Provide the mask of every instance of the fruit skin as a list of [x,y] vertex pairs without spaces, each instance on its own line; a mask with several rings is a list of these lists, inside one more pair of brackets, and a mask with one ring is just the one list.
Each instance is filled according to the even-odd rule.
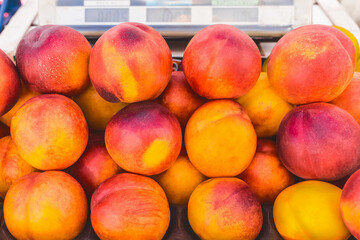
[[162,239],[168,227],[170,220],[170,211],[166,196],[163,190],[155,181],[150,178],[134,174],[126,173],[122,173],[110,178],[100,185],[94,193],[91,200],[91,222],[94,229],[99,238],[103,240],[111,240],[130,239],[134,240],[141,239]]
[[359,91],[360,85],[360,72],[355,72],[351,81],[347,88],[336,98],[329,103],[331,103],[345,110],[353,116],[356,121],[360,124],[360,89]]
[[209,99],[230,98],[237,98],[243,95],[255,85],[261,71],[261,56],[259,50],[253,40],[245,33],[233,26],[221,24],[216,24],[204,28],[194,36],[186,47],[183,58],[183,69],[187,80],[194,91],[201,96]]
[[295,180],[294,176],[284,167],[277,155],[276,146],[275,142],[271,140],[262,139],[258,139],[257,144],[257,149],[254,157],[248,168],[242,173],[239,176],[242,180],[246,182],[255,194],[260,202],[264,204],[272,204],[280,192],[287,187],[294,184]]
[[154,178],[160,185],[164,190],[166,194],[168,200],[170,204],[179,205],[187,205],[190,196],[194,189],[202,182],[207,178],[202,174],[192,165],[187,156],[179,156],[172,166],[167,170]]
[[106,147],[110,155],[117,164],[124,170],[144,175],[153,175],[161,173],[170,167],[176,160],[180,152],[182,141],[182,134],[180,124],[174,115],[166,108],[158,103],[150,102],[142,102],[128,105],[120,111],[111,119],[106,128],[105,133],[105,141]]
[[40,240],[46,240],[50,239],[59,240],[67,240],[74,239],[82,230],[86,223],[88,212],[87,200],[84,192],[80,185],[76,180],[66,173],[59,171],[48,171],[40,173],[39,172],[28,174],[12,184],[5,198],[4,205],[4,217],[6,225],[10,232],[16,239],[27,240],[35,239]]
[[26,175],[35,171],[36,170],[27,163],[20,157],[16,148],[10,136],[7,136],[0,139],[0,198],[4,198],[8,190],[12,184],[14,182],[20,178]]
[[345,185],[342,192],[340,200],[340,207],[342,218],[347,228],[350,232],[356,239],[360,239],[360,220],[359,222],[360,216],[360,169],[350,176]]
[[149,26],[139,23],[122,23],[105,32],[96,42],[91,53],[89,65],[89,72],[91,81],[99,95],[109,102],[118,102],[120,101],[129,103],[155,99],[162,93],[169,81],[172,73],[172,56],[169,47],[161,35],[155,30]]
[[74,98],[74,101],[78,104],[82,111],[87,121],[89,128],[95,130],[100,131],[104,131],[107,124],[110,120],[116,113],[128,104],[122,102],[114,103],[109,102],[103,99],[96,91],[94,87],[90,84],[84,91]]
[[304,181],[291,186],[287,188],[280,193],[275,201],[273,209],[273,215],[275,224],[278,231],[285,240],[293,240],[297,239],[306,240],[317,240],[328,239],[345,240],[349,238],[350,234],[343,223],[340,212],[340,203],[341,189],[329,183],[318,181]]
[[88,65],[91,49],[90,44],[83,35],[70,27],[51,25],[45,25],[37,27],[26,34],[20,42],[17,49],[15,57],[17,67],[22,78],[32,91],[43,93],[56,93],[68,96],[74,96],[81,92],[86,87],[89,82]]
[[351,32],[344,28],[339,26],[334,25],[332,26],[338,29],[346,35],[353,43],[355,48],[356,54],[356,66],[355,71],[359,72],[360,70],[360,49],[358,41],[354,35]]
[[191,88],[187,81],[183,72],[181,71],[177,71],[172,73],[170,81],[166,88],[159,98],[159,103],[163,105],[169,109],[178,119],[182,127],[185,128],[187,122],[195,110],[200,106],[206,102],[206,100],[195,93]]
[[315,102],[327,102],[332,100],[341,94],[349,84],[355,69],[356,55],[354,46],[350,39],[340,31],[330,26],[318,25],[307,25],[293,30],[284,35],[277,43],[270,54],[267,71],[269,81],[280,95],[287,101],[294,104],[305,104]]
[[344,110],[334,105],[326,103],[315,103],[307,105],[299,106],[288,113],[283,120],[280,126],[277,137],[277,147],[280,159],[286,168],[294,174],[305,179],[314,179],[330,181],[337,180],[357,170],[360,166],[360,150],[357,145],[360,141],[360,126],[351,115]]
[[188,207],[188,217],[190,225],[196,234],[202,239],[255,239],[261,230],[263,219],[261,206],[255,195],[244,181],[236,178],[213,178],[202,183],[195,189],[190,197]]
[[5,114],[0,117],[0,120],[8,126],[10,126],[12,117],[13,117],[16,112],[25,102],[31,98],[39,95],[40,94],[33,91],[31,91],[23,82],[21,85],[21,89],[19,97],[15,105]]
[[20,80],[18,75],[14,64],[4,52],[0,48],[0,106],[0,116],[4,114],[10,110],[15,104],[18,99],[20,92],[21,87]]
[[185,143],[187,152],[190,160],[195,167],[204,175],[210,177],[236,176],[246,169],[250,163],[256,151],[256,134],[250,119],[241,105],[232,100],[214,100],[199,107],[194,113],[189,120],[185,130]]
[[88,130],[86,121],[79,107],[70,99],[64,96],[56,94],[48,94],[35,97],[27,101],[15,114],[12,119],[10,129],[12,138],[16,146],[21,157],[32,166],[41,170],[59,170],[64,169],[76,162],[84,151],[86,147],[88,139]]
[[95,190],[102,182],[111,177],[121,172],[121,168],[117,165],[108,153],[105,146],[104,140],[89,139],[89,142],[87,148],[78,161],[67,169],[67,172],[77,180],[81,184],[90,200],[92,194]]
[[269,137],[274,136],[277,132],[282,119],[294,106],[283,99],[279,95],[273,88],[270,84],[268,80],[266,72],[262,72],[255,86],[247,93],[236,100],[238,102],[245,108],[253,124],[258,137]]

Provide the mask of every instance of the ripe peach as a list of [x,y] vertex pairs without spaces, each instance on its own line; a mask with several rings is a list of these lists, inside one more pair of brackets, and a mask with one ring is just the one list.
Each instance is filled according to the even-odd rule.
[[202,182],[207,178],[203,175],[192,165],[187,156],[179,156],[173,165],[167,170],[154,178],[160,185],[164,190],[168,199],[170,204],[179,205],[186,205],[193,190]]
[[359,124],[360,124],[360,72],[355,72],[351,81],[351,82],[347,88],[336,98],[329,103],[331,103],[345,110],[352,115]]
[[165,88],[170,79],[172,70],[172,56],[169,47],[161,35],[152,28],[143,24],[137,23],[122,23],[105,32],[96,42],[91,53],[89,67],[89,72],[91,81],[98,93],[106,100],[112,102],[116,102],[120,101],[129,103],[147,100],[151,100],[157,98]]
[[87,195],[90,197],[94,191],[102,182],[111,177],[115,175],[121,171],[120,167],[115,163],[108,153],[105,146],[104,140],[100,141],[93,141],[89,139],[89,142],[91,142],[83,154],[78,161],[66,171],[75,178],[81,184]]
[[350,83],[355,67],[356,55],[354,46],[350,39],[339,30],[330,26],[318,25],[308,25],[296,29],[289,32],[277,42],[270,55],[267,70],[269,80],[277,92],[289,102],[295,104],[303,104],[322,101],[327,102],[332,100],[341,94]]
[[188,205],[188,217],[190,225],[196,234],[202,239],[255,239],[261,230],[263,219],[261,206],[256,197],[247,184],[241,180],[236,178],[214,178],[201,183],[193,192],[190,197]]
[[37,27],[26,34],[19,44],[17,49],[15,58],[17,67],[22,78],[31,90],[41,93],[57,93],[69,96],[73,96],[79,93],[86,87],[89,82],[88,69],[88,64],[91,50],[91,46],[84,36],[72,28],[64,26],[47,25]]
[[0,198],[4,198],[6,194],[12,183],[23,176],[35,171],[35,169],[28,164],[20,157],[16,148],[10,136],[5,137],[0,139]]
[[95,130],[105,130],[107,124],[114,115],[120,110],[128,104],[122,102],[114,103],[109,102],[103,99],[96,91],[94,87],[90,84],[87,89],[86,89],[80,94],[74,98],[74,101],[80,106],[87,121],[89,128]]
[[126,173],[121,173],[103,182],[94,193],[91,200],[91,222],[97,235],[102,239],[110,240],[127,239],[137,240],[138,239],[162,239],[168,227],[170,220],[170,211],[166,196],[162,188],[153,180],[147,177]]
[[48,172],[28,174],[12,184],[5,198],[4,205],[4,217],[7,228],[16,239],[29,240],[35,239],[40,240],[45,239],[62,240],[73,239],[80,233],[85,225],[87,219],[88,209],[86,197],[84,191],[76,180],[66,173],[58,171],[48,171]]
[[287,187],[294,184],[295,180],[294,176],[283,166],[277,155],[276,147],[275,142],[271,141],[272,140],[259,139],[257,143],[257,149],[254,158],[249,166],[239,177],[246,182],[253,191],[257,197],[260,202],[266,204],[272,204],[280,192]]
[[10,131],[9,127],[4,124],[1,122],[0,123],[0,138],[2,138],[6,136],[10,135]]
[[255,86],[247,93],[236,100],[238,102],[245,108],[253,124],[258,137],[269,137],[274,136],[277,132],[282,119],[294,106],[290,104],[280,97],[277,92],[273,89],[268,80],[266,72],[262,72]]
[[192,90],[190,86],[186,80],[185,76],[182,71],[177,71],[172,73],[170,81],[166,88],[162,94],[159,98],[159,102],[170,110],[178,119],[182,127],[185,128],[187,122],[195,110],[207,100],[199,96]]
[[356,238],[356,239],[360,239],[360,169],[350,176],[350,177],[347,181],[344,187],[341,195],[340,204],[340,208],[343,220],[346,226],[349,230]]
[[79,107],[70,99],[61,95],[55,94],[48,94],[35,97],[27,101],[15,114],[12,119],[10,129],[12,137],[21,157],[32,166],[38,169],[43,170],[65,169],[77,161],[85,149],[88,139],[88,130],[86,121]]
[[350,237],[350,233],[346,228],[340,214],[340,203],[341,189],[329,183],[318,181],[306,181],[298,183],[287,188],[280,193],[276,199],[274,204],[273,211],[274,222],[279,233],[285,240],[296,239],[320,239],[330,239],[345,240]]
[[261,56],[259,50],[253,40],[246,34],[237,28],[233,26],[221,24],[217,24],[206,27],[197,33],[190,41],[185,50],[183,58],[183,67],[186,78],[193,90],[198,94],[209,99],[228,98],[236,98],[242,96],[254,86],[258,78],[261,71]]
[[342,178],[360,168],[360,149],[358,145],[360,141],[360,126],[348,112],[336,106],[326,103],[314,103],[307,105],[299,106],[288,113],[283,120],[280,126],[277,137],[277,145],[280,159],[288,170],[301,178],[333,181]]
[[0,116],[4,114],[10,110],[15,104],[19,96],[21,87],[19,77],[16,70],[15,66],[6,54],[0,49],[0,106]]
[[232,100],[216,100],[204,104],[196,110],[189,120],[185,130],[185,143],[187,152],[190,160],[197,169],[206,176],[211,177],[236,176],[246,169],[249,165],[256,151],[256,134],[250,119],[241,105]]
[[10,126],[11,120],[15,113],[25,102],[31,98],[39,95],[39,93],[34,92],[29,89],[28,88],[25,84],[21,84],[21,90],[19,98],[14,106],[5,114],[0,117],[0,120],[8,126]]
[[111,119],[106,128],[105,135],[105,144],[110,155],[118,165],[126,171],[147,175],[152,175],[161,173],[170,167],[179,155],[182,143],[182,136],[180,124],[174,115],[170,111],[160,104],[152,102],[143,102],[141,103],[131,104],[120,111]]

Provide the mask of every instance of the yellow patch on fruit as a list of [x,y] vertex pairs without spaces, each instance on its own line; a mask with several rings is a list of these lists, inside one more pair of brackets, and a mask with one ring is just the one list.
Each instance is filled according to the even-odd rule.
[[150,145],[146,151],[143,156],[143,161],[146,166],[150,168],[155,167],[161,165],[166,159],[169,154],[169,150],[170,150],[167,142],[163,140],[157,139],[150,144]]
[[341,189],[329,183],[318,181],[305,181],[291,186],[287,188],[280,193],[275,201],[273,211],[274,221],[277,229],[284,239],[320,240],[327,239],[345,240],[349,238],[350,234],[343,222],[340,211],[340,203]]
[[36,168],[40,169],[42,164],[42,163],[47,156],[47,154],[45,149],[43,146],[39,146],[35,148],[33,152],[29,153],[24,153],[26,152],[21,151],[21,149],[18,149],[20,155],[24,160],[26,157],[26,162],[30,165]]
[[[50,239],[54,237],[53,234],[55,232],[61,232],[63,223],[59,222],[59,220],[63,218],[61,211],[57,208],[60,206],[55,206],[54,207],[53,202],[48,202],[45,204],[43,204],[33,209],[33,212],[30,212],[29,217],[33,220],[26,223],[29,224],[29,228],[36,232],[42,232],[42,238],[35,238],[38,239]],[[36,204],[31,202],[36,201],[38,200],[33,198],[30,200],[30,204]],[[46,222],[47,224],[45,229],[43,223]]]
[[[113,76],[119,79],[118,84],[121,86],[122,92],[121,94],[117,94],[121,100],[125,99],[129,102],[135,101],[138,94],[138,87],[139,89],[138,83],[134,77],[132,72],[127,63],[127,60],[122,55],[118,53],[114,46],[106,41],[104,41],[102,48],[102,54],[107,57],[103,59],[105,62],[104,64],[108,69],[105,71],[110,72],[114,72],[114,68],[117,76]],[[112,86],[110,87],[116,90],[116,87]]]

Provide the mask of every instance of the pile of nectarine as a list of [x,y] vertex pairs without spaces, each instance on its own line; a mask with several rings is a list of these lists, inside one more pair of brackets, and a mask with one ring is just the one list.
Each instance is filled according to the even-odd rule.
[[[4,198],[3,216],[7,230],[0,231],[0,235],[8,231],[15,239],[28,240],[39,239],[52,240],[89,239],[90,236],[104,240],[131,239],[233,239],[271,239],[266,234],[270,231],[285,239],[308,240],[347,239],[352,235],[360,239],[360,73],[354,73],[359,47],[337,28],[321,25],[308,25],[290,31],[279,40],[262,68],[260,51],[252,39],[236,27],[221,24],[205,27],[192,38],[185,50],[182,65],[184,71],[172,71],[171,51],[163,37],[153,28],[140,23],[122,23],[106,31],[92,47],[84,36],[75,30],[64,26],[40,26],[27,33],[18,46],[14,63],[0,49],[0,197]],[[174,215],[174,209],[188,209],[184,216]],[[274,209],[270,216],[267,209]]]

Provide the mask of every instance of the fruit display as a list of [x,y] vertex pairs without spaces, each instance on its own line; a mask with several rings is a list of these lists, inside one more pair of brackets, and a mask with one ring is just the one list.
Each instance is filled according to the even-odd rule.
[[279,194],[275,201],[273,211],[275,225],[281,235],[285,239],[334,239],[345,240],[349,238],[350,234],[343,221],[340,211],[340,198],[342,193],[341,189],[329,183],[314,180],[298,183],[287,188]]
[[331,101],[331,103],[345,110],[352,115],[355,120],[360,124],[360,103],[360,96],[359,92],[360,86],[360,72],[355,72],[351,81],[347,88],[341,93],[338,97]]
[[236,101],[240,103],[245,109],[255,129],[257,136],[261,138],[270,137],[276,135],[280,124],[285,115],[295,106],[287,102],[279,96],[270,84],[266,73],[262,72],[259,77],[254,87],[244,95],[237,99]]
[[326,103],[314,103],[300,106],[294,109],[287,114],[281,123],[277,137],[277,141],[279,156],[284,165],[294,174],[302,178],[309,179],[315,179],[333,181],[344,177],[360,168],[360,150],[357,145],[360,140],[360,126],[350,114],[337,106]]
[[236,176],[246,169],[253,158],[256,148],[256,133],[248,115],[243,107],[233,100],[215,100],[204,104],[196,110],[189,120],[186,127],[184,140],[187,152],[190,160],[195,167],[206,176],[211,177],[215,177]]
[[32,166],[41,170],[61,170],[70,166],[76,162],[84,151],[88,140],[88,129],[86,121],[79,107],[70,99],[62,95],[56,94],[45,94],[30,99],[16,112],[11,121],[10,132],[15,145],[21,157]]
[[259,48],[252,38],[234,26],[215,24],[204,28],[194,35],[185,49],[180,70],[172,70],[172,53],[163,36],[152,27],[139,23],[132,22],[119,24],[105,32],[92,46],[83,35],[70,27],[51,25],[35,27],[25,35],[18,46],[14,63],[0,50],[0,239],[9,240],[122,240],[196,240],[200,239],[227,240],[266,240],[271,239],[312,240],[344,240],[355,237],[360,240],[360,94],[359,87],[360,75],[356,68],[359,45],[345,30],[323,25],[307,25],[289,31],[276,44],[268,58],[262,61]]
[[88,66],[89,58],[91,50],[91,46],[85,37],[75,30],[69,27],[63,26],[46,25],[40,26],[27,33],[20,42],[17,49],[15,58],[17,68],[23,80],[31,90],[41,93],[56,93],[63,94],[67,96],[74,96],[81,92],[89,84]]
[[198,185],[191,195],[188,204],[188,214],[189,222],[193,230],[198,234],[201,239],[255,239],[262,227],[263,218],[261,206],[255,195],[247,184],[243,181],[237,178],[227,177],[229,178],[216,178],[210,179]]
[[4,198],[11,185],[17,180],[22,177],[35,171],[35,169],[31,166],[24,160],[20,156],[10,136],[7,136],[0,139],[0,198]]
[[0,66],[1,64],[0,73],[0,90],[1,94],[0,101],[0,115],[2,115],[9,111],[16,103],[19,97],[21,88],[21,83],[14,64],[0,48]]
[[239,178],[246,182],[250,187],[257,197],[259,201],[263,204],[272,204],[280,192],[289,186],[294,184],[295,180],[294,175],[289,172],[283,165],[278,157],[276,146],[275,142],[271,140],[265,139],[259,139],[257,143],[257,147],[255,155],[251,163],[246,170],[239,175]]
[[187,205],[189,199],[191,194],[194,190],[199,184],[207,179],[201,172],[194,167],[187,156],[182,156],[181,153],[177,160],[173,163],[171,167],[164,172],[154,177],[154,178],[160,185],[164,190],[168,199],[169,203],[175,205]]
[[359,219],[360,215],[360,172],[359,170],[350,176],[343,189],[340,200],[340,208],[343,219],[346,226],[352,235],[358,239],[360,238],[360,223]]
[[279,40],[270,54],[267,71],[268,77],[270,82],[275,89],[284,99],[293,104],[306,104],[316,102],[328,102],[339,96],[342,92],[350,83],[355,69],[356,59],[356,54],[354,45],[350,39],[339,30],[329,26],[317,25],[308,25],[292,30]]
[[183,72],[181,71],[176,71],[172,73],[171,78],[166,88],[162,94],[159,98],[159,102],[171,111],[178,119],[183,129],[184,129],[189,119],[196,109],[206,102],[206,99],[201,97],[194,92],[187,81]]
[[259,50],[253,40],[247,35],[237,28],[228,25],[216,24],[205,28],[198,32],[190,41],[185,50],[183,58],[183,67],[186,78],[192,89],[201,96],[209,99],[230,98],[236,98],[242,96],[254,86],[258,78],[261,71],[261,56]]
[[7,227],[13,236],[18,239],[60,239],[73,239],[81,232],[85,225],[88,213],[88,207],[85,193],[81,186],[76,180],[66,173],[59,171],[48,171],[40,173],[38,172],[26,175],[11,185],[4,202],[4,217]]
[[170,219],[170,210],[166,196],[162,188],[153,180],[147,177],[128,173],[121,173],[107,180],[97,188],[92,197],[91,202],[91,223],[100,239],[132,239],[136,240],[147,239],[161,239],[164,235],[169,225]]
[[170,79],[172,70],[172,58],[170,50],[167,44],[161,35],[152,28],[143,24],[137,23],[122,23],[105,32],[99,39],[94,46],[91,52],[89,64],[89,71],[91,82],[101,97],[110,102],[118,102],[120,101],[128,103],[156,99],[163,91],[166,87]]
[[102,182],[111,177],[114,176],[122,171],[120,167],[116,164],[107,151],[103,138],[103,135],[100,135],[100,139],[97,139],[98,135],[92,134],[89,138],[88,146],[80,158],[71,166],[67,169],[65,171],[75,178],[82,186],[89,199],[95,190]]
[[180,124],[174,115],[166,108],[158,103],[150,102],[141,102],[129,105],[120,111],[111,119],[106,128],[105,133],[105,141],[106,147],[110,155],[119,166],[127,171],[145,175],[153,175],[158,174],[166,170],[173,164],[180,152],[182,141],[182,136]]

